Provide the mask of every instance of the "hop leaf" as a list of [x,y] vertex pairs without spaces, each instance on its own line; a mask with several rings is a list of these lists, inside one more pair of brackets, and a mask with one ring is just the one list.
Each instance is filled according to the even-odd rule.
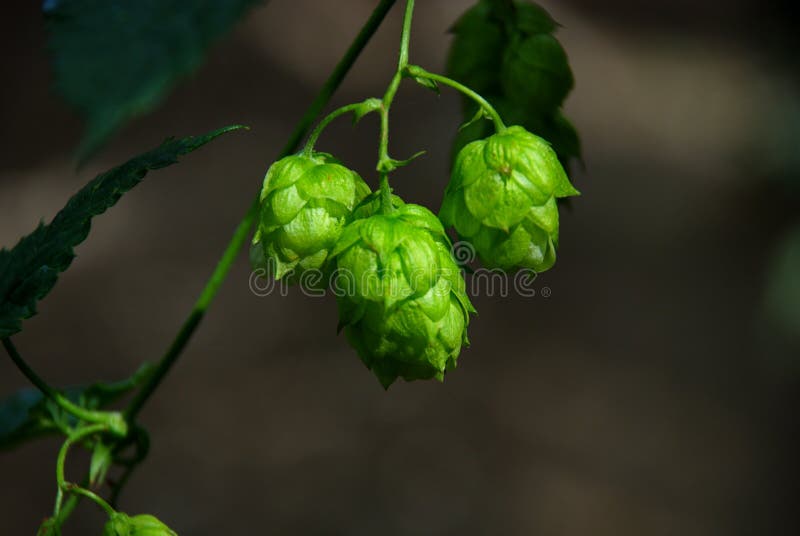
[[522,109],[529,111],[531,116],[542,112],[546,113],[559,108],[575,84],[565,51],[557,40],[550,34],[536,34],[520,39],[513,40],[506,49],[502,64],[502,71],[501,75],[504,93],[511,101],[519,104]]
[[133,516],[129,516],[123,513],[114,513],[104,527],[103,536],[177,536],[177,534],[154,516],[145,514]]
[[546,141],[516,125],[483,140],[470,143],[459,152],[439,215],[445,224],[454,227],[462,240],[471,241],[485,266],[510,271],[520,268],[529,268],[540,272],[549,269],[555,262],[559,228],[559,217],[556,199],[577,195],[555,153]]
[[[357,173],[343,166],[329,155],[322,153],[308,155],[301,154],[287,157],[273,164],[267,172],[261,196],[261,206],[259,227],[253,242],[255,250],[252,258],[257,266],[266,268],[277,280],[288,276],[290,283],[305,282],[303,274],[310,270],[320,270],[324,276],[330,271],[329,255],[346,224],[351,221],[353,208],[370,193],[370,189]],[[324,277],[316,279],[318,284],[328,280]]]
[[340,326],[366,366],[373,371],[386,389],[400,376],[408,381],[419,379],[443,379],[445,371],[454,368],[462,346],[468,343],[466,329],[474,309],[466,294],[464,279],[451,254],[449,241],[439,220],[430,211],[418,205],[403,204],[390,214],[374,214],[353,222],[346,227],[333,251],[337,264],[336,291],[340,314]]

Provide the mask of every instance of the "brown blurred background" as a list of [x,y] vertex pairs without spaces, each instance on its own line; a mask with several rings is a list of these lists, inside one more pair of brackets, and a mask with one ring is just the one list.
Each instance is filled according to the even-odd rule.
[[[791,2],[573,0],[543,3],[564,26],[560,33],[578,82],[566,108],[584,138],[586,169],[573,177],[583,194],[563,216],[560,261],[534,285],[552,290],[550,298],[476,296],[470,347],[445,382],[398,383],[385,393],[336,330],[336,303],[300,295],[256,297],[249,292],[247,256],[243,255],[186,354],[141,417],[154,440],[150,457],[131,481],[120,506],[130,513],[156,513],[183,535],[257,534],[440,535],[796,535],[797,450],[793,438],[798,379],[796,334],[781,333],[761,315],[773,257],[798,215],[800,109],[796,25]],[[168,169],[154,173],[95,225],[76,262],[15,342],[47,379],[59,385],[125,377],[144,360],[155,360],[168,344],[293,125],[374,5],[374,0],[275,0],[255,11],[155,113],[134,122],[76,175],[71,155],[81,133],[80,119],[53,94],[38,2],[12,2],[4,7],[0,108],[0,244],[9,245],[60,208],[69,195],[97,173],[157,144],[168,135],[189,135],[239,121],[254,129],[223,138]],[[393,116],[392,151],[399,158],[427,148],[429,155],[396,174],[397,193],[437,210],[447,180],[450,143],[460,119],[458,97],[448,92],[441,97],[404,85]],[[53,506],[56,440],[46,440],[0,455],[0,535],[30,535]],[[336,105],[382,94],[395,63],[401,12],[397,7],[334,100]],[[412,61],[442,71],[449,41],[446,30],[471,0],[420,1],[413,36]],[[356,130],[343,120],[327,131],[320,144],[374,182],[377,122],[368,118]],[[82,505],[65,534],[98,534],[102,519],[91,505]],[[0,396],[26,385],[9,361],[0,358]]]

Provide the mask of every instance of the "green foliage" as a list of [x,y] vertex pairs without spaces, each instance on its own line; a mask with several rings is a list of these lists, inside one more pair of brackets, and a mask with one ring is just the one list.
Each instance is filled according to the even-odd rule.
[[346,227],[333,252],[337,262],[337,295],[340,313],[340,326],[344,327],[346,335],[366,366],[374,372],[386,389],[399,377],[410,380],[435,378],[443,381],[445,371],[454,368],[462,346],[467,344],[467,328],[470,313],[475,312],[465,292],[465,284],[459,268],[451,256],[450,243],[439,220],[428,210],[418,205],[405,204],[389,213],[379,213],[355,221]]
[[[56,462],[57,497],[53,515],[40,526],[39,535],[57,536],[80,496],[92,501],[110,515],[102,533],[106,536],[175,536],[175,532],[151,515],[130,516],[114,510],[118,495],[134,468],[148,455],[149,437],[136,421],[139,411],[180,356],[236,258],[256,219],[258,226],[251,251],[258,266],[266,266],[274,277],[302,283],[304,273],[315,271],[321,287],[335,268],[334,288],[339,308],[340,326],[364,363],[386,389],[397,380],[438,379],[454,368],[462,348],[468,344],[467,329],[474,310],[442,221],[424,207],[405,203],[391,192],[390,174],[416,159],[398,160],[389,155],[389,111],[404,77],[433,90],[449,86],[471,99],[463,106],[467,116],[491,118],[496,134],[477,120],[465,127],[458,141],[466,145],[459,153],[441,212],[441,219],[473,243],[485,265],[510,270],[523,267],[544,270],[554,264],[559,230],[557,199],[577,194],[560,163],[580,154],[578,134],[559,109],[574,84],[565,53],[553,36],[557,25],[541,7],[515,0],[482,0],[459,21],[449,67],[460,82],[409,63],[409,40],[415,0],[407,0],[397,69],[383,96],[340,108],[321,121],[301,153],[278,160],[268,170],[260,196],[239,225],[196,304],[156,368],[145,368],[126,381],[55,392],[24,360],[7,337],[17,332],[75,257],[74,248],[88,237],[92,218],[110,208],[151,170],[164,167],[223,133],[243,127],[227,127],[197,138],[174,139],[94,179],[76,194],[48,225],[42,224],[10,250],[0,250],[0,339],[13,361],[39,390],[22,390],[0,404],[0,450],[54,431],[66,436]],[[50,25],[58,85],[67,99],[87,115],[88,131],[80,150],[90,152],[126,119],[153,106],[177,77],[196,67],[209,43],[226,29],[255,0],[202,0],[194,3],[171,0],[49,0],[44,4]],[[380,113],[381,123],[377,166],[381,190],[373,193],[357,173],[344,167],[330,155],[312,151],[321,132],[335,118],[352,112],[356,121],[372,111]],[[288,142],[283,157],[293,150],[395,0],[382,0]],[[65,478],[68,449],[81,446],[92,451],[88,480],[97,493]],[[125,467],[107,502],[101,495],[100,485],[112,465]],[[99,411],[136,387],[140,388],[124,411]],[[507,120],[545,135],[555,147],[521,126],[505,127]]]
[[48,294],[54,286],[60,273],[68,268],[75,256],[73,248],[85,240],[89,233],[92,219],[114,205],[122,195],[138,184],[150,170],[155,170],[176,163],[179,157],[195,150],[223,134],[243,127],[233,126],[219,129],[202,136],[167,140],[159,147],[132,159],[126,163],[96,177],[70,199],[66,205],[54,218],[50,224],[41,224],[30,234],[24,237],[10,250],[0,249],[0,337],[7,337],[22,330],[21,321],[36,314],[36,303]]
[[[76,423],[76,419],[36,389],[26,388],[0,401],[0,450],[10,449],[25,441],[53,433],[63,432],[73,427]],[[144,365],[130,378],[115,383],[97,383],[86,386],[69,388],[63,393],[72,402],[89,410],[97,410],[108,406],[143,383],[153,374],[154,366]]]
[[[581,157],[580,143],[576,130],[559,109],[575,83],[564,49],[553,35],[559,26],[546,11],[536,4],[519,0],[480,0],[477,5],[466,12],[453,27],[454,38],[448,61],[448,72],[451,77],[477,91],[496,108],[507,124],[520,125],[546,139],[552,144],[564,167],[568,168],[571,159]],[[492,131],[492,125],[480,121],[471,124],[459,132],[454,144],[454,155],[469,142],[487,137]],[[464,119],[474,116],[477,107],[471,100],[464,98]]]
[[550,268],[555,262],[559,228],[559,215],[556,199],[577,195],[555,153],[546,141],[517,125],[483,140],[472,142],[459,152],[439,215],[446,225],[455,227],[461,239],[472,242],[485,267],[507,270],[526,268],[541,272]]
[[[323,153],[293,155],[280,160],[271,166],[266,175],[261,195],[260,223],[253,241],[254,248],[263,248],[263,252],[256,251],[252,258],[264,260],[255,263],[269,269],[270,274],[279,279],[287,275],[290,282],[295,283],[301,280],[306,284],[326,286],[326,275],[330,272],[328,258],[345,225],[351,221],[353,208],[370,193],[370,189],[357,173],[343,166],[330,155]],[[304,280],[303,275],[310,270],[321,272],[317,281]]]
[[209,46],[229,30],[246,11],[261,0],[46,0],[43,9],[47,17],[50,36],[49,41],[57,91],[86,118],[86,132],[78,150],[80,159],[88,157],[123,123],[136,116],[147,112],[159,103],[180,78],[196,69],[202,62]]

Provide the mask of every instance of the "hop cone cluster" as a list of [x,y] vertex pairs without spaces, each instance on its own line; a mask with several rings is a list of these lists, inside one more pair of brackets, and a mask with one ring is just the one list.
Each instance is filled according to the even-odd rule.
[[441,381],[446,370],[452,369],[463,345],[468,344],[466,330],[473,307],[466,294],[464,281],[459,268],[451,256],[450,244],[440,221],[429,210],[417,205],[405,204],[388,214],[374,214],[355,221],[346,227],[334,249],[337,266],[336,286],[340,313],[340,326],[366,366],[371,369],[386,389],[399,377],[408,380],[436,378]]
[[151,515],[142,515],[130,516],[119,512],[112,515],[104,527],[103,536],[177,536],[177,534],[155,517]]
[[440,217],[445,225],[454,227],[462,240],[470,241],[486,267],[510,271],[521,268],[528,268],[540,272],[548,269],[555,263],[559,229],[559,215],[556,199],[578,194],[569,181],[554,151],[546,141],[518,126],[514,126],[485,139],[470,143],[459,152],[440,212]]
[[[354,207],[370,193],[370,189],[357,173],[343,166],[330,155],[322,153],[292,155],[282,159],[272,165],[266,175],[260,199],[261,205],[259,225],[253,241],[253,265],[265,268],[277,279],[287,277],[292,284],[303,279],[303,274],[310,270],[318,270],[325,276],[330,272],[329,256],[344,227],[351,220]],[[316,280],[326,283],[327,277],[323,277]]]
[[[575,83],[565,51],[555,36],[558,25],[544,9],[534,3],[518,0],[481,0],[457,21],[452,30],[455,35],[448,60],[448,74],[486,97],[508,123],[521,125],[550,141],[565,167],[571,158],[580,156],[580,141],[574,128],[561,112],[560,108]],[[475,122],[461,131],[456,141],[456,152],[469,142],[487,136],[492,128],[488,123]],[[464,114],[470,118],[478,109],[472,101],[464,99]]]

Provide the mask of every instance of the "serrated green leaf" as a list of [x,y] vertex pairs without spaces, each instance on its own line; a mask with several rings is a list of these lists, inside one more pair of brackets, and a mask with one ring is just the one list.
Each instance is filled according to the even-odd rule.
[[78,150],[79,159],[83,160],[96,150],[115,131],[131,118],[148,112],[158,104],[178,80],[195,70],[203,61],[208,48],[231,28],[248,9],[263,0],[115,0],[46,0],[42,8],[48,20],[49,40],[56,87],[60,94],[86,118],[86,131]]
[[[0,401],[0,450],[9,449],[25,441],[59,431],[60,428],[74,425],[74,418],[67,414],[35,388],[25,388]],[[74,403],[91,410],[97,410],[106,407],[143,383],[155,371],[155,366],[146,363],[131,377],[118,382],[108,383],[97,383],[86,386],[67,388],[63,394]]]
[[54,218],[50,224],[40,224],[34,232],[24,237],[10,250],[0,249],[0,337],[8,337],[21,330],[21,321],[36,314],[36,303],[48,294],[54,286],[60,273],[68,268],[75,256],[73,248],[85,240],[89,233],[92,218],[104,212],[118,201],[122,195],[138,184],[149,171],[165,167],[177,162],[178,157],[189,153],[225,133],[245,127],[233,126],[216,130],[203,136],[167,140],[157,148],[134,158],[122,165],[96,177],[70,199],[66,205]]

